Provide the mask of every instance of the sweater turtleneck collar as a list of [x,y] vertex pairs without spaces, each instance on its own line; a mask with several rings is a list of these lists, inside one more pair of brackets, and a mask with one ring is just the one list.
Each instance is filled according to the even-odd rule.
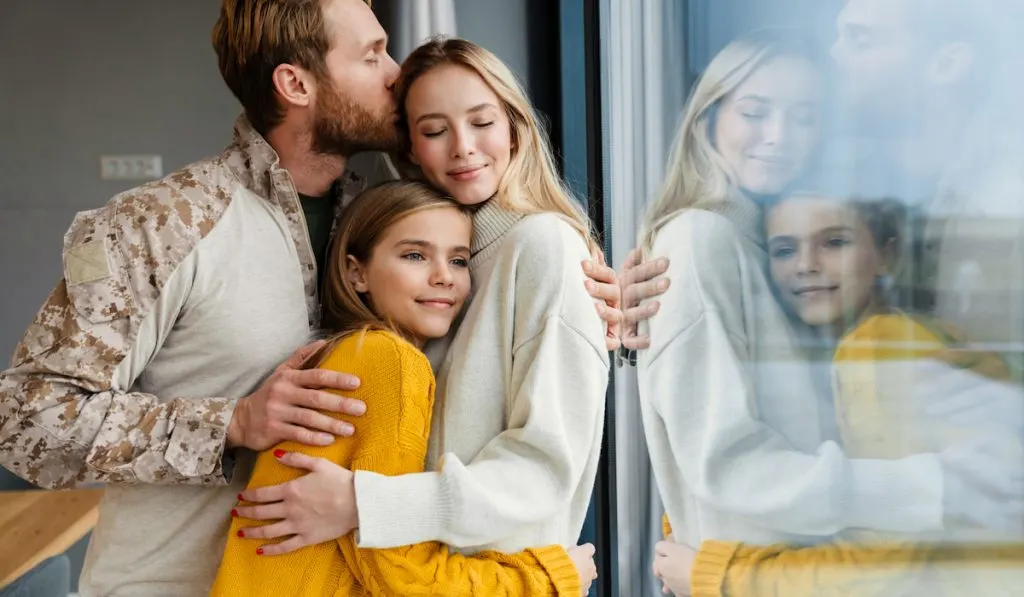
[[471,246],[471,257],[474,262],[481,262],[500,245],[500,241],[517,222],[523,218],[524,214],[509,211],[501,207],[496,199],[489,199],[475,213],[473,217],[474,230]]

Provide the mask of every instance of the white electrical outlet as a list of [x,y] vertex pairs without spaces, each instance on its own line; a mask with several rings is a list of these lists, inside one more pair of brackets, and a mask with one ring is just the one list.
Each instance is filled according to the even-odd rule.
[[101,178],[105,180],[153,180],[162,177],[162,158],[158,155],[123,155],[119,156],[101,156]]

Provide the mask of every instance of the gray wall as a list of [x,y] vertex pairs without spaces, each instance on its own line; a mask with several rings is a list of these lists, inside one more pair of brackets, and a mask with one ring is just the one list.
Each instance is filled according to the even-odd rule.
[[[220,5],[214,0],[105,0],[101,2],[68,2],[64,0],[34,0],[30,2],[0,2],[0,56],[6,57],[4,82],[0,87],[0,266],[3,291],[0,295],[0,368],[4,367],[25,328],[61,274],[60,249],[63,235],[76,212],[97,207],[135,183],[100,180],[100,155],[161,154],[164,174],[217,151],[230,141],[232,124],[239,111],[236,102],[219,77],[209,35]],[[528,76],[527,0],[457,0],[459,33],[492,49],[526,80]],[[0,468],[0,490],[27,486]],[[76,577],[83,551],[81,544],[72,550]]]
[[99,159],[103,154],[148,153],[162,154],[165,172],[213,152],[230,140],[230,126],[238,108],[220,81],[210,43],[210,29],[218,11],[217,3],[206,0],[186,0],[173,3],[131,0],[107,0],[101,3],[36,0],[30,2],[7,2],[0,4],[0,55],[7,57],[5,82],[0,88],[0,127],[5,142],[0,147],[0,277],[7,291],[0,295],[0,353],[5,363],[27,323],[60,274],[60,242],[75,212],[98,206],[131,183],[100,180]]

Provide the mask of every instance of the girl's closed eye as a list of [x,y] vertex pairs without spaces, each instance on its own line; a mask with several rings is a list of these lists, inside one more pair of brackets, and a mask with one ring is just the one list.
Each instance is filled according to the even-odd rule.
[[473,127],[474,126],[478,128],[487,128],[493,125],[494,121],[492,119],[491,121],[474,123]]
[[444,133],[447,129],[438,129],[436,130],[427,130],[422,132],[423,136],[430,138],[434,138],[438,137]]

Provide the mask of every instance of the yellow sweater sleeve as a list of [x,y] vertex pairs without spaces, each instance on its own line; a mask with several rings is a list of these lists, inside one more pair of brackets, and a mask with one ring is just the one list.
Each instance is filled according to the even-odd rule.
[[1024,544],[933,545],[896,543],[875,545],[840,543],[802,548],[786,545],[755,547],[732,542],[707,541],[702,544],[693,568],[691,584],[692,597],[795,597],[829,595],[849,597],[931,594],[944,594],[942,587],[948,590],[949,574],[965,571],[976,575],[979,571],[992,576],[993,583],[986,583],[986,595],[1016,595],[1013,583],[1005,582],[1008,575],[1019,588],[1024,562]]
[[786,545],[755,547],[730,542],[706,541],[701,546],[692,572],[691,587],[693,597],[807,597],[834,594],[849,597],[878,597],[903,594],[922,580],[920,573],[936,552],[926,546],[903,543],[864,545],[838,542],[826,545],[802,548]]
[[[529,596],[580,595],[581,590],[577,570],[561,545],[530,549],[518,554],[482,553],[472,557],[453,554],[441,543],[429,543],[388,550],[359,550],[353,534],[281,556],[261,557],[255,551],[264,543],[237,537],[238,529],[259,524],[235,518],[212,595],[217,597],[291,594],[300,586],[304,595],[395,596],[443,595],[516,595]],[[369,470],[389,475],[423,472],[433,405],[434,379],[428,360],[418,349],[391,333],[371,332],[345,338],[319,367],[358,375],[361,388],[348,394],[367,403],[367,412],[359,418],[333,414],[356,425],[357,433],[351,438],[343,438],[324,448],[285,442],[259,455],[248,487],[275,485],[297,478],[304,473],[281,465],[272,454],[277,449],[304,453],[331,461],[351,469]]]

